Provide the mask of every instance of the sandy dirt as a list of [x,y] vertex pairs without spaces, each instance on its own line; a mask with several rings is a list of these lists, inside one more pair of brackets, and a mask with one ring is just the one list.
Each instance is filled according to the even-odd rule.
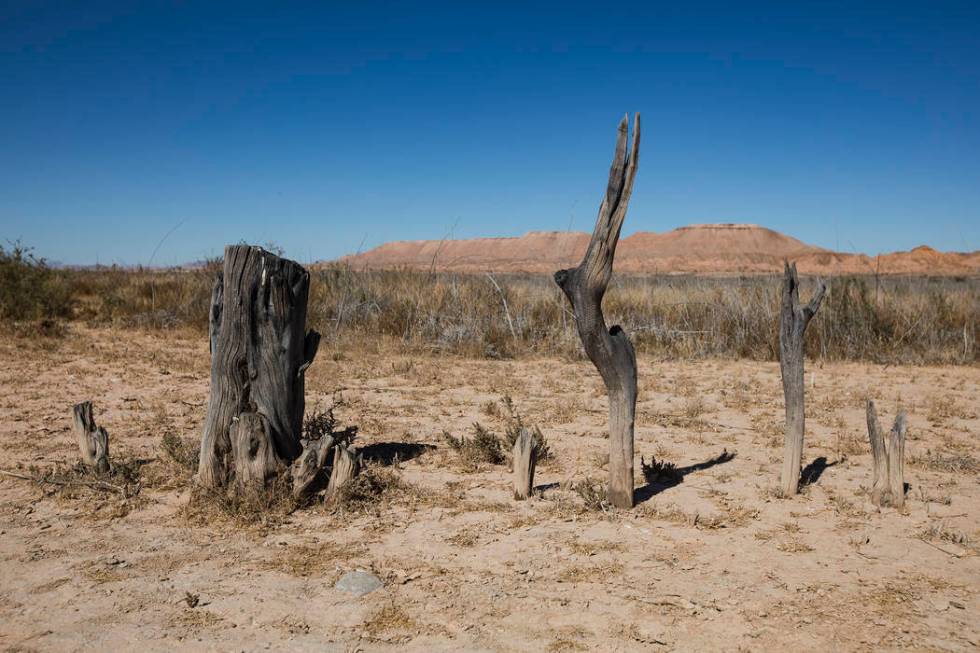
[[[114,461],[145,459],[143,489],[132,499],[93,490],[70,491],[9,477],[0,478],[0,648],[13,651],[172,650],[424,651],[913,650],[968,651],[980,646],[980,487],[976,468],[980,370],[969,367],[886,367],[868,364],[811,364],[807,371],[808,482],[802,495],[786,501],[774,493],[781,456],[781,390],[777,364],[733,361],[671,362],[642,359],[636,436],[638,504],[633,511],[588,510],[573,484],[604,477],[605,394],[589,362],[554,359],[487,361],[402,354],[395,349],[343,353],[325,342],[308,378],[308,409],[338,401],[337,416],[360,429],[359,444],[436,445],[389,468],[405,485],[372,508],[345,512],[315,506],[294,512],[282,522],[247,525],[194,512],[186,484],[167,482],[159,441],[167,433],[198,439],[207,399],[209,357],[205,338],[192,335],[73,328],[65,339],[36,341],[5,336],[0,343],[0,468],[27,475],[77,461],[68,415],[74,401],[94,399],[97,420],[109,430]],[[468,469],[446,445],[441,432],[466,433],[474,421],[502,434],[500,399],[509,395],[525,420],[539,424],[556,455],[538,469],[539,496],[525,502],[512,501],[507,464]],[[875,509],[867,497],[871,468],[863,400],[871,392],[889,424],[899,402],[910,412],[907,481],[911,486],[905,510]],[[384,588],[357,599],[333,587],[344,571],[369,569],[384,581]],[[648,486],[640,473],[639,456],[674,462],[681,478]]]

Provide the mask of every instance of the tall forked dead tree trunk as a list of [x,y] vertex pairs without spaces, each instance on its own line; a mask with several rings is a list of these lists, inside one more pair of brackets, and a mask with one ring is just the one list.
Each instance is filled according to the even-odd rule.
[[784,262],[784,274],[780,318],[780,364],[785,401],[785,412],[784,461],[781,480],[781,488],[784,496],[792,496],[798,492],[801,470],[805,425],[804,396],[805,389],[804,376],[804,333],[811,319],[819,308],[826,290],[825,284],[818,279],[816,292],[807,305],[801,306],[799,299],[799,282],[795,263]]
[[261,485],[284,470],[302,452],[301,435],[305,404],[304,376],[316,353],[320,336],[316,331],[305,331],[310,274],[300,265],[254,246],[236,245],[226,247],[223,270],[216,280],[212,295],[210,314],[211,387],[199,461],[198,482],[207,487]]
[[609,417],[610,443],[608,501],[616,507],[629,508],[633,506],[634,422],[637,387],[635,351],[626,333],[617,325],[607,330],[601,306],[603,297],[611,277],[614,255],[627,209],[637,169],[640,134],[640,116],[636,113],[630,150],[627,154],[628,116],[624,116],[618,128],[618,136],[605,197],[601,205],[593,234],[583,260],[577,268],[555,272],[555,280],[571,303],[580,337],[587,355],[597,368],[606,386],[609,399]]
[[873,400],[868,399],[866,411],[867,424],[873,459],[874,470],[871,497],[874,504],[878,506],[892,506],[900,509],[904,504],[905,493],[904,472],[904,452],[907,427],[905,411],[899,411],[887,439],[879,425],[876,408]]

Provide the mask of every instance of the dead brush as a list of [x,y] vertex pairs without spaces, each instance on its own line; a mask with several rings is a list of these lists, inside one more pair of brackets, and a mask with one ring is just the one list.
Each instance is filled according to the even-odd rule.
[[655,456],[651,456],[651,460],[648,464],[641,455],[641,473],[646,483],[651,485],[674,484],[682,480],[683,476],[673,463],[667,462],[663,460],[657,460]]
[[503,463],[505,459],[500,439],[478,422],[473,422],[473,436],[468,439],[463,435],[456,437],[447,431],[443,431],[443,439],[453,451],[458,454],[460,462],[469,470],[475,470],[482,464],[498,465]]
[[605,486],[601,483],[592,479],[586,479],[572,485],[572,491],[580,497],[586,510],[591,511],[598,511],[605,512],[609,511],[612,507],[608,500]]
[[961,546],[968,547],[972,545],[971,538],[964,532],[948,527],[945,522],[941,521],[932,525],[921,531],[917,535],[918,538],[926,541],[936,541],[952,543]]
[[327,505],[330,510],[351,513],[365,512],[376,509],[379,505],[388,503],[412,489],[409,485],[404,482],[396,471],[390,467],[369,464],[362,468],[361,472],[347,483],[339,488],[338,492]]
[[968,454],[957,454],[945,455],[928,449],[925,454],[913,454],[907,458],[907,463],[912,466],[934,472],[951,473],[969,473],[973,474],[980,473],[980,460]]
[[532,443],[535,458],[538,463],[554,459],[554,454],[538,425],[527,425],[514,405],[511,397],[505,394],[500,403],[504,411],[505,429],[504,440],[508,450],[512,450],[517,439],[523,429],[527,428],[531,429],[533,434]]
[[192,488],[189,501],[181,510],[181,515],[188,521],[196,525],[207,526],[218,520],[242,526],[276,527],[282,524],[288,516],[300,506],[297,500],[293,495],[291,483],[286,475],[280,475],[263,487],[252,487],[235,489],[223,488],[206,488],[195,484]]

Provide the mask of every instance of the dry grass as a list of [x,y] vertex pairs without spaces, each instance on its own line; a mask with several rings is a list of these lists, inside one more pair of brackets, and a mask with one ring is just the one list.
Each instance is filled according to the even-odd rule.
[[948,473],[964,473],[975,474],[980,473],[980,460],[968,454],[957,454],[943,455],[928,449],[925,454],[910,455],[907,460],[910,466],[935,472]]
[[[497,279],[508,303],[514,330],[501,310],[498,292],[480,275],[395,271],[362,271],[329,265],[312,269],[309,320],[338,351],[360,341],[362,333],[374,333],[420,351],[433,350],[493,358],[545,353],[577,358],[581,356],[577,335],[565,312],[565,301],[548,275],[499,275]],[[828,296],[807,332],[807,355],[820,359],[969,365],[980,360],[980,285],[975,278],[882,278],[877,286],[873,277],[831,278]],[[774,361],[778,350],[776,320],[780,282],[779,277],[723,278],[680,276],[615,277],[603,305],[609,322],[622,324],[640,353],[687,358],[718,356]],[[81,320],[91,323],[143,328],[191,327],[205,332],[212,284],[221,261],[213,260],[196,269],[128,270],[114,267],[89,270],[52,270],[23,249],[0,253],[0,295],[4,320]],[[49,291],[36,296],[22,291],[35,276]],[[394,373],[409,373],[413,365],[411,360],[393,363]]]

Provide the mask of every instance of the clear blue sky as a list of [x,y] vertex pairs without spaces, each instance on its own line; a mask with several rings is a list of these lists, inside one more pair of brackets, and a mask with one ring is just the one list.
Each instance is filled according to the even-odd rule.
[[178,263],[218,254],[226,242],[275,242],[300,261],[329,258],[396,239],[517,235],[529,230],[591,230],[604,185],[617,122],[626,111],[643,113],[641,164],[624,232],[662,231],[693,222],[755,222],[819,245],[875,253],[928,244],[944,250],[980,248],[980,2],[758,4],[528,3],[294,3],[45,3],[5,0],[0,11],[0,239],[21,239],[52,260],[70,263],[148,263],[160,239],[177,224],[152,263]]

